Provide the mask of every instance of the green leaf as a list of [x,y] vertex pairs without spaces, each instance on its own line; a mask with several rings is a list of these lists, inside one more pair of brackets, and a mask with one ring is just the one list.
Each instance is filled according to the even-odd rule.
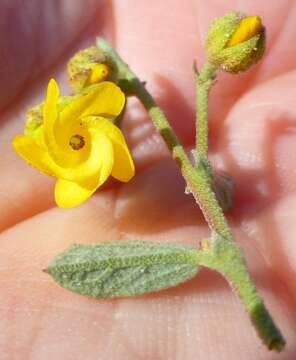
[[175,286],[195,276],[199,269],[196,259],[197,250],[190,247],[174,244],[163,244],[145,241],[132,241],[128,240],[103,243],[96,245],[74,245],[53,259],[46,270],[61,286],[81,294],[96,297],[117,297],[138,295]]

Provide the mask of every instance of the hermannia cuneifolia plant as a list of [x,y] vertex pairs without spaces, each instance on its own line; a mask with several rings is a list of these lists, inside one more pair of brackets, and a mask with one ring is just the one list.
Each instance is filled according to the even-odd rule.
[[58,206],[65,208],[75,207],[83,203],[111,176],[123,182],[129,181],[135,174],[134,163],[123,134],[118,126],[118,120],[125,108],[126,97],[136,96],[143,105],[166,144],[172,157],[176,162],[186,183],[186,193],[191,193],[202,211],[210,230],[208,239],[196,239],[196,247],[136,240],[126,240],[90,245],[74,245],[54,258],[44,271],[50,274],[61,286],[84,295],[99,297],[130,297],[175,286],[196,276],[201,266],[217,271],[225,277],[243,304],[259,336],[269,349],[279,351],[283,349],[285,341],[265,306],[248,272],[242,251],[235,242],[224,214],[231,204],[231,182],[215,172],[208,158],[208,96],[220,70],[235,74],[247,70],[263,57],[265,44],[265,31],[259,16],[248,16],[232,11],[214,21],[209,29],[206,42],[207,61],[199,71],[194,65],[194,77],[196,84],[196,146],[194,150],[194,161],[190,160],[165,115],[141,81],[106,40],[99,38],[94,46],[79,52],[68,62],[68,72],[71,86],[74,92],[73,96],[61,96],[58,85],[53,79],[49,81],[47,92],[44,102],[36,106],[28,112],[24,134],[15,136],[13,143],[16,152],[30,164],[42,172],[56,177],[55,199]]

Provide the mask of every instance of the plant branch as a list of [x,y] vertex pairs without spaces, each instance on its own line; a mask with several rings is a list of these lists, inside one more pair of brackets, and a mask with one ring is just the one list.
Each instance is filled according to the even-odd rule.
[[239,297],[244,305],[258,334],[267,347],[271,350],[281,351],[285,345],[284,339],[265,306],[263,301],[258,292],[253,281],[248,273],[242,251],[232,242],[227,242],[217,234],[212,237],[209,248],[205,248],[197,253],[197,263],[217,271],[224,275],[230,284],[232,288]]
[[132,91],[139,99],[149,114],[155,126],[164,140],[174,159],[178,165],[190,191],[198,203],[204,214],[206,220],[212,230],[220,234],[225,238],[231,238],[231,233],[222,211],[210,186],[209,181],[208,173],[206,168],[201,166],[197,169],[194,168],[184,150],[168,121],[165,115],[143,84],[138,78],[124,62],[115,51],[108,42],[103,39],[99,38],[96,45],[109,54],[112,58],[117,67],[119,79],[123,80],[119,83],[125,90]]
[[197,133],[197,154],[198,164],[196,168],[192,165],[183,148],[179,142],[165,115],[143,84],[124,62],[108,42],[99,38],[96,45],[107,53],[112,59],[117,68],[119,84],[125,92],[136,95],[149,114],[155,126],[163,138],[173,157],[179,166],[188,188],[198,203],[212,232],[212,238],[205,248],[197,252],[197,259],[199,264],[218,271],[225,276],[243,302],[258,333],[269,349],[280,351],[285,346],[285,341],[273,321],[257,291],[255,286],[248,273],[241,250],[233,241],[231,232],[222,210],[210,185],[209,166],[207,157],[208,141],[207,112],[208,96],[216,68],[207,64],[198,76],[199,87],[198,91],[199,123]]
[[208,102],[209,92],[213,84],[215,78],[215,74],[217,70],[217,66],[215,66],[207,62],[202,68],[199,73],[195,72],[196,88],[197,86],[196,93],[197,114],[196,119],[196,150],[198,161],[207,161],[208,151]]

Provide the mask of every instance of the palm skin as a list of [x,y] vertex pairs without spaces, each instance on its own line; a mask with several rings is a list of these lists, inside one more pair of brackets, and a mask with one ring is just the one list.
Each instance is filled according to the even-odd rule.
[[[296,7],[292,1],[270,1],[268,6],[260,1],[180,1],[175,0],[140,2],[133,0],[106,2],[96,0],[28,2],[5,0],[2,5],[2,40],[0,100],[2,110],[0,136],[1,273],[0,340],[1,359],[101,359],[173,359],[232,359],[249,360],[294,359],[296,355],[295,334],[296,290],[294,278],[296,268],[295,223],[296,204],[295,187],[295,68],[296,52],[294,48]],[[267,351],[257,338],[242,307],[223,279],[217,274],[204,270],[194,280],[173,289],[132,299],[100,300],[86,298],[62,289],[41,271],[52,257],[74,242],[88,243],[127,238],[178,242],[194,245],[208,233],[207,227],[192,198],[184,194],[184,183],[160,138],[155,133],[149,119],[137,104],[131,102],[123,127],[136,160],[137,176],[128,184],[109,183],[81,207],[69,210],[57,209],[53,202],[53,180],[27,166],[12,150],[10,139],[22,130],[25,110],[43,99],[47,80],[54,75],[64,87],[64,92],[68,91],[65,73],[66,60],[77,50],[93,43],[95,35],[102,34],[112,39],[118,50],[141,77],[164,108],[183,143],[190,148],[194,140],[194,89],[191,70],[193,57],[202,65],[202,46],[210,20],[232,9],[261,15],[267,28],[268,48],[264,60],[247,73],[235,76],[220,74],[211,97],[210,147],[213,164],[231,174],[236,180],[235,205],[228,217],[236,239],[244,249],[250,270],[271,312],[287,338],[287,349],[279,355]]]

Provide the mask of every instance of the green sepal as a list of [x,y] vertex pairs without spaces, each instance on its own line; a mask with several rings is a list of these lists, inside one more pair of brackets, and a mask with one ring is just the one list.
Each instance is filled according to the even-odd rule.
[[81,294],[96,297],[125,297],[138,295],[172,287],[184,282],[195,276],[199,269],[196,260],[197,250],[190,247],[174,244],[161,244],[156,242],[124,240],[98,244],[99,245],[73,245],[53,259],[46,270],[61,286]]
[[70,86],[74,91],[75,93],[79,93],[89,86],[88,81],[91,72],[95,65],[102,63],[108,65],[110,72],[108,79],[104,79],[110,81],[117,83],[117,71],[108,54],[97,47],[93,46],[82,50],[76,53],[70,60],[67,65]]

